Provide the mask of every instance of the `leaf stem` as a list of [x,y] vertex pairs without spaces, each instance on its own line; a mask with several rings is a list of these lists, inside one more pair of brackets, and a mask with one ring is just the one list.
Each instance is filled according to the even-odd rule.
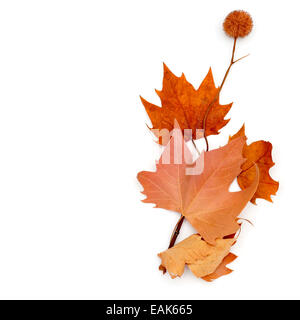
[[237,37],[236,38],[235,36],[232,50],[232,54],[231,58],[230,63],[226,71],[222,81],[214,98],[208,106],[203,121],[204,139],[205,139],[206,147],[206,151],[210,150],[209,149],[208,141],[206,133],[206,127],[208,115],[213,105],[219,97],[221,91],[223,87],[231,68],[235,63],[243,59],[249,55],[247,55],[242,57],[236,60],[234,60],[235,51],[236,47]]
[[[183,215],[181,215],[179,220],[178,220],[177,224],[176,224],[171,237],[170,242],[168,249],[172,248],[174,245],[180,232],[180,230],[182,226],[183,222],[185,218]],[[167,270],[166,269],[162,264],[159,266],[159,270],[160,270],[165,274]]]
[[169,248],[173,247],[180,232],[181,227],[185,218],[182,214],[180,218],[177,223],[178,224],[176,224],[171,237],[170,243],[168,248]]

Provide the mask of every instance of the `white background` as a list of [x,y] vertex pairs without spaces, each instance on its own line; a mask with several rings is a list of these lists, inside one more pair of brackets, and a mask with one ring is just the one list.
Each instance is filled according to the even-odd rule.
[[[298,1],[242,1],[238,0],[216,1],[139,0],[115,1],[10,1],[0,1],[0,298],[77,299],[228,299],[299,298],[300,275],[299,150],[299,84],[300,62],[299,32],[300,26]],[[161,89],[164,61],[177,76],[184,72],[188,80],[197,88],[211,65],[216,83],[220,83],[230,58],[232,42],[222,31],[222,21],[233,9],[244,9],[251,13],[255,26],[250,36],[238,42],[237,57],[250,53],[249,57],[234,66],[221,95],[221,103],[235,102],[229,115],[232,120],[217,137],[208,138],[212,147],[218,147],[245,122],[249,142],[262,139],[271,141],[274,148],[273,157],[276,165],[271,171],[272,176],[281,183],[273,204],[259,199],[257,207],[249,204],[242,215],[254,222],[254,227],[245,223],[239,241],[232,251],[240,257],[229,266],[236,271],[210,284],[197,279],[188,271],[182,277],[174,280],[158,271],[159,260],[157,254],[166,248],[178,215],[141,202],[141,188],[136,179],[137,171],[153,169],[159,150],[146,126],[150,122],[139,99],[139,94],[151,102],[160,104],[153,88]],[[195,231],[185,223],[180,240]]]

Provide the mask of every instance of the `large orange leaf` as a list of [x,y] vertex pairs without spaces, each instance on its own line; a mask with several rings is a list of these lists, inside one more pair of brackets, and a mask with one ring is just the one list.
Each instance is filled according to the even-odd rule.
[[[203,120],[208,106],[213,102],[206,121],[206,136],[219,134],[219,130],[227,124],[229,120],[223,119],[229,111],[232,104],[224,105],[220,105],[217,96],[218,90],[215,86],[211,68],[205,78],[197,90],[186,80],[184,74],[180,77],[175,76],[164,63],[164,70],[163,87],[161,91],[156,91],[161,101],[161,107],[151,104],[141,97],[141,100],[151,120],[154,129],[168,129],[170,132],[174,126],[174,120],[177,120],[181,129],[192,129],[194,139],[200,138],[196,136],[196,129],[203,129]],[[163,144],[160,136],[154,131],[159,139],[159,143]]]
[[209,245],[203,240],[202,240],[200,235],[196,234],[190,236],[173,247],[157,255],[161,258],[161,264],[168,272],[172,278],[183,275],[185,265],[187,265],[196,277],[204,277],[212,274],[216,271],[223,260],[228,254],[232,245],[235,241],[235,239],[217,239],[215,246]]
[[[215,244],[215,239],[220,238],[234,233],[239,229],[239,225],[236,220],[243,208],[252,197],[257,188],[258,180],[258,171],[255,176],[254,180],[248,188],[238,192],[229,192],[229,186],[241,171],[241,166],[244,161],[242,154],[242,150],[245,143],[245,137],[241,137],[234,139],[227,145],[218,149],[203,153],[194,164],[198,168],[204,165],[202,174],[188,175],[186,169],[190,167],[191,158],[191,154],[184,141],[180,129],[174,129],[173,136],[163,153],[158,164],[155,172],[151,172],[143,171],[138,174],[138,179],[144,188],[143,194],[148,197],[142,201],[149,203],[154,203],[158,207],[179,212],[192,224],[197,231],[208,243]],[[164,164],[162,160],[170,153],[170,164]],[[182,153],[178,158],[178,153],[184,149],[185,158]],[[179,141],[181,138],[182,146],[174,141]],[[178,163],[181,158],[182,163]]]
[[[242,170],[237,179],[239,186],[243,189],[248,188],[252,184],[255,174],[255,163],[259,169],[259,183],[256,191],[251,200],[251,202],[255,204],[257,198],[261,198],[272,202],[271,195],[275,195],[278,189],[279,185],[278,181],[273,180],[269,173],[270,168],[274,166],[275,164],[272,159],[272,143],[265,141],[262,140],[251,143],[250,145],[245,144],[243,150],[243,155],[247,160],[242,166]],[[243,125],[241,129],[233,136],[229,138],[229,142],[238,137],[246,137],[245,132],[245,126]]]

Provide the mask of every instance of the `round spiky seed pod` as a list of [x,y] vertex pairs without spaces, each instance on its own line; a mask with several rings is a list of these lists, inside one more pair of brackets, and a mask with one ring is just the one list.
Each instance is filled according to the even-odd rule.
[[228,14],[224,21],[223,26],[225,32],[228,36],[236,38],[240,37],[244,37],[248,35],[251,31],[253,26],[253,22],[251,17],[250,14],[244,11],[240,10],[236,10]]

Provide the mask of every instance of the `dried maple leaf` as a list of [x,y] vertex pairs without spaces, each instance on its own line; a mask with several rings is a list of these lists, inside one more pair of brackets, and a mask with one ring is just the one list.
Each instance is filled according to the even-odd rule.
[[214,272],[210,274],[203,277],[201,278],[204,280],[210,282],[217,279],[218,278],[225,275],[230,274],[233,270],[230,269],[225,266],[233,261],[238,257],[232,253],[229,253],[223,260]]
[[[201,137],[196,135],[196,129],[203,129],[203,120],[208,106],[212,103],[206,122],[206,136],[218,134],[220,129],[226,125],[229,120],[224,120],[224,118],[231,108],[232,104],[220,105],[217,95],[219,90],[215,87],[211,68],[205,78],[197,90],[186,80],[184,74],[180,77],[175,76],[164,63],[164,72],[163,87],[161,91],[155,90],[160,98],[162,107],[157,106],[148,102],[141,97],[141,100],[151,120],[154,129],[162,130],[163,129],[172,130],[174,126],[174,120],[177,120],[182,130],[187,129],[192,129],[193,139],[197,139]],[[159,143],[162,144],[163,140],[155,130],[154,132],[159,139]]]
[[213,274],[222,262],[225,256],[227,256],[233,243],[234,243],[235,239],[217,239],[215,246],[210,245],[203,240],[202,240],[200,235],[194,234],[179,243],[173,247],[157,255],[161,258],[161,265],[166,268],[172,278],[183,275],[185,265],[187,265],[196,277],[204,277]]
[[[229,186],[241,171],[241,166],[244,161],[242,155],[242,151],[246,138],[242,137],[234,139],[227,145],[218,149],[203,153],[203,156],[198,158],[195,163],[195,167],[201,167],[202,163],[204,165],[202,174],[187,175],[186,169],[190,167],[189,164],[192,156],[183,139],[180,129],[174,129],[172,138],[163,153],[157,166],[157,171],[153,172],[142,171],[138,175],[138,179],[144,188],[143,193],[148,197],[142,202],[153,203],[158,207],[179,212],[191,223],[204,240],[211,244],[215,244],[215,239],[220,238],[234,233],[239,229],[239,225],[236,220],[238,216],[247,203],[252,197],[257,188],[258,180],[258,172],[253,182],[248,188],[238,192],[228,192]],[[164,164],[162,160],[166,155],[170,155],[170,164]],[[173,143],[181,139],[183,144]],[[177,156],[181,151],[181,158]]]
[[[265,141],[262,140],[251,143],[250,145],[245,144],[243,151],[243,155],[247,160],[242,166],[242,170],[237,179],[239,186],[243,189],[247,188],[252,182],[254,178],[255,174],[255,163],[259,169],[259,183],[256,191],[251,200],[251,202],[255,204],[257,198],[261,198],[272,202],[271,195],[275,195],[279,187],[279,183],[277,181],[273,180],[269,173],[270,168],[274,166],[275,164],[272,159],[272,143]],[[241,129],[233,136],[229,138],[229,142],[238,137],[246,137],[245,132],[245,126],[243,125]]]

